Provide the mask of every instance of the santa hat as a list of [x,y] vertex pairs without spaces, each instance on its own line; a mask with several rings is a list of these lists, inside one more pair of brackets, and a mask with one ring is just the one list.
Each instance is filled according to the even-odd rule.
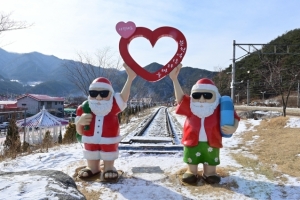
[[213,81],[207,78],[203,78],[199,80],[198,80],[195,85],[193,85],[191,92],[192,90],[192,92],[196,90],[200,90],[202,89],[214,91],[217,95],[219,93],[218,89],[215,85]]
[[99,77],[97,78],[90,84],[89,89],[90,90],[102,88],[106,89],[112,92],[114,92],[114,90],[113,90],[111,82],[107,79],[103,77]]

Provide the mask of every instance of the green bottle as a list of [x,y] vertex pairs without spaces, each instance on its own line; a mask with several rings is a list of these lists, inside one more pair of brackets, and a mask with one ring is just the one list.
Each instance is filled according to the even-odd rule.
[[[82,108],[84,113],[91,113],[91,109],[90,108],[87,100],[83,102],[81,106]],[[82,142],[82,135],[81,135],[76,132],[76,137],[79,142]],[[84,128],[84,130],[89,130],[90,128],[90,126],[89,125],[85,125]]]

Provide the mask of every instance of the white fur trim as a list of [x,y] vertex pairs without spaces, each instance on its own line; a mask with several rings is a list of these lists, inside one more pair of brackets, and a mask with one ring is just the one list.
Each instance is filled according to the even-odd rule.
[[82,141],[83,143],[98,144],[114,144],[119,143],[122,139],[122,137],[121,136],[113,137],[104,137],[98,138],[97,134],[96,137],[97,137],[95,140],[95,133],[94,136],[88,137],[89,136],[84,136],[82,137]]
[[217,93],[219,93],[218,89],[215,85],[209,84],[197,84],[193,85],[191,92],[192,91],[204,89],[207,90],[211,90]]
[[119,155],[119,151],[109,152],[100,151],[100,156],[102,160],[106,161],[110,161],[115,160],[117,159]]
[[101,144],[114,144],[119,143],[122,139],[122,137],[120,136],[116,136],[118,137],[101,137],[100,145]]
[[115,99],[117,104],[119,107],[122,112],[127,106],[127,102],[124,102],[120,94],[121,93],[115,93],[114,96]]
[[90,160],[99,160],[100,158],[100,153],[101,155],[100,151],[93,151],[83,150],[83,155],[85,159]]
[[107,89],[110,91],[114,92],[114,91],[111,85],[106,83],[101,82],[97,82],[95,83],[91,83],[89,87],[89,90],[102,88]]

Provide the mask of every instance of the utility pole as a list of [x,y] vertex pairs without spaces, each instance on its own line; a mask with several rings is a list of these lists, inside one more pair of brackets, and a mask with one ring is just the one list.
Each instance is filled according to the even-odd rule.
[[298,88],[297,92],[298,90],[297,95],[297,107],[300,108],[299,101],[300,101],[299,98],[300,98],[299,93],[300,92],[299,89],[299,79],[298,82]]
[[[292,47],[299,47],[300,45],[300,44],[267,44],[247,43],[238,43],[237,44],[235,40],[233,40],[233,46],[232,73],[231,71],[232,76],[231,87],[230,85],[231,91],[231,99],[235,102],[234,100],[235,96],[235,77],[236,65],[236,61],[241,59],[247,56],[252,54],[265,55],[300,55],[300,54],[297,50],[293,51],[289,48]],[[236,50],[236,46],[238,47],[245,52],[245,54],[237,58],[235,58]],[[272,47],[273,51],[271,51],[267,52],[263,51],[263,48],[268,46]],[[298,107],[300,106],[299,103],[299,94],[298,97]],[[298,82],[298,89],[299,87],[299,80]],[[298,95],[299,93],[299,88],[298,90]],[[292,48],[295,49],[299,49],[297,48]],[[282,76],[281,79],[282,81]]]
[[231,76],[232,74],[231,89],[231,98],[234,103],[235,101],[234,99],[235,95],[235,49],[236,43],[235,45],[235,40],[233,40],[233,59],[232,68],[232,72]]
[[249,80],[247,80],[247,106],[251,105],[250,104],[250,91],[249,84]]
[[267,92],[266,91],[262,92],[259,93],[262,93],[263,97],[262,95],[263,98],[262,99],[264,102],[264,94]]
[[25,144],[26,132],[26,118],[27,116],[26,111],[27,107],[26,109],[26,104],[22,104],[22,105],[24,108],[24,129],[23,140],[23,144]]
[[239,92],[236,96],[235,94],[236,98],[236,103],[239,104]]

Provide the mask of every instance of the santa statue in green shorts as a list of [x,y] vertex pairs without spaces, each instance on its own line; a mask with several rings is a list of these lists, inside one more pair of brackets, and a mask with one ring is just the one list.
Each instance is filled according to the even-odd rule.
[[222,146],[222,140],[221,129],[224,134],[232,134],[236,131],[240,119],[234,111],[234,125],[232,126],[227,125],[220,127],[220,105],[219,101],[221,96],[217,88],[212,80],[205,78],[198,80],[191,90],[191,95],[189,96],[184,94],[177,77],[182,66],[180,63],[169,75],[173,82],[177,104],[176,113],[177,114],[186,116],[186,120],[184,124],[183,131],[182,143],[184,146],[184,162],[188,165],[187,170],[182,177],[182,182],[190,184],[195,184],[199,181],[198,168],[198,164],[203,163],[203,172],[202,176],[205,181],[210,184],[220,183],[221,179],[216,171],[216,166],[220,164],[219,151]]

